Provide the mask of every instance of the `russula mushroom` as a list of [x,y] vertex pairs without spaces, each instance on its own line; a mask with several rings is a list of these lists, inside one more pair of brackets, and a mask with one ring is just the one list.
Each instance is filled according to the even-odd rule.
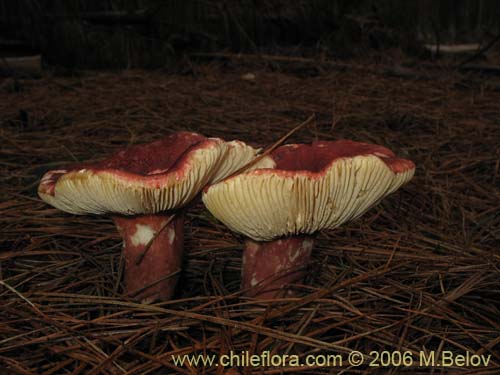
[[110,214],[123,239],[123,250],[125,263],[124,282],[127,294],[144,302],[171,298],[181,266],[183,247],[183,208],[198,194],[207,183],[218,181],[253,159],[257,150],[239,141],[226,142],[218,138],[208,138],[196,133],[178,132],[148,144],[135,145],[117,153],[102,161],[75,165],[68,168],[49,171],[42,178],[37,192],[42,200],[63,211],[74,214]]
[[305,268],[309,261],[315,233],[323,229],[332,229],[348,221],[355,219],[412,178],[415,166],[412,161],[398,158],[388,149],[381,146],[347,140],[320,141],[309,144],[295,144],[280,146],[268,156],[274,163],[274,168],[257,169],[239,174],[205,188],[202,197],[204,204],[213,215],[232,230],[247,237],[242,262],[242,287],[248,296],[268,298],[284,295],[288,284],[303,280]]

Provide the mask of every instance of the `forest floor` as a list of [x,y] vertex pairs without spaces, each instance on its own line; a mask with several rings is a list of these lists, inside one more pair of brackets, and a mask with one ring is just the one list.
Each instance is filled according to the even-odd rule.
[[[500,92],[488,76],[443,69],[400,70],[385,66],[354,62],[324,67],[303,67],[304,62],[226,61],[188,65],[181,71],[83,72],[77,76],[62,77],[47,73],[37,80],[0,78],[0,374],[157,374],[224,373],[223,366],[175,365],[171,354],[205,353],[219,355],[233,352],[297,354],[302,362],[310,354],[341,354],[345,359],[353,349],[365,354],[365,365],[353,367],[345,360],[340,367],[240,367],[233,372],[266,374],[371,373],[368,365],[379,351],[411,352],[412,366],[390,366],[382,372],[393,374],[464,373],[499,374],[500,366]],[[242,241],[196,203],[188,212],[186,220],[185,266],[173,301],[142,306],[124,296],[120,276],[120,238],[109,217],[67,215],[47,205],[37,197],[37,185],[44,172],[74,162],[100,158],[131,144],[149,141],[174,131],[188,130],[226,139],[239,139],[261,147],[268,146],[314,113],[316,122],[294,134],[287,142],[306,142],[344,138],[384,145],[400,156],[413,160],[417,167],[414,179],[359,219],[318,235],[305,284],[297,285],[298,297],[265,301],[242,297],[239,293]],[[419,358],[434,351],[437,359],[446,350],[456,355],[476,354],[491,358],[487,364],[461,366],[453,362],[449,368],[420,366]]]

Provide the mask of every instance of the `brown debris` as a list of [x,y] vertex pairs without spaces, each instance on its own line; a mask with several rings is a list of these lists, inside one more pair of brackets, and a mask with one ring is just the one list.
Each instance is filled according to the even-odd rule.
[[[500,93],[477,87],[456,87],[464,77],[451,72],[438,81],[387,76],[387,67],[359,63],[305,78],[256,66],[197,65],[197,77],[174,75],[159,72],[86,73],[79,77],[46,77],[36,81],[22,80],[23,91],[0,90],[0,283],[0,369],[17,374],[161,374],[224,373],[216,367],[175,366],[171,354],[210,353],[219,355],[246,350],[256,354],[266,351],[301,355],[337,353],[342,355],[354,349],[366,354],[373,350],[429,351],[448,350],[492,355],[489,368],[481,368],[483,374],[499,372],[500,260],[499,250],[500,224]],[[328,140],[347,138],[384,145],[418,165],[414,180],[358,220],[318,236],[306,285],[297,285],[299,298],[259,301],[243,298],[239,293],[242,241],[208,214],[199,202],[188,210],[186,228],[186,262],[176,299],[165,304],[139,305],[123,296],[119,237],[110,220],[98,217],[66,215],[46,205],[35,195],[39,179],[44,172],[70,162],[97,159],[132,143],[149,141],[172,131],[190,130],[225,139],[237,138],[263,148],[270,145],[314,112],[317,121],[292,135],[286,142],[309,142],[316,138]],[[264,367],[257,369],[238,367],[239,373],[327,373],[338,369]],[[432,373],[432,368],[396,368],[392,373]],[[239,78],[248,71],[256,72],[252,83]]]

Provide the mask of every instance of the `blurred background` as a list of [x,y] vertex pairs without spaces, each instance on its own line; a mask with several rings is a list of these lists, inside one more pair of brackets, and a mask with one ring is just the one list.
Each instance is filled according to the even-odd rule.
[[232,0],[218,1],[184,0],[19,0],[0,2],[0,57],[41,54],[43,64],[71,69],[90,68],[138,68],[163,67],[187,53],[220,51],[245,52],[264,52],[300,56],[318,54],[336,58],[360,57],[374,51],[402,50],[406,54],[416,57],[429,57],[450,52],[449,45],[458,45],[458,51],[473,51],[491,42],[500,31],[500,6],[496,0],[425,0],[419,1],[375,0],[301,0],[297,1],[275,0]]

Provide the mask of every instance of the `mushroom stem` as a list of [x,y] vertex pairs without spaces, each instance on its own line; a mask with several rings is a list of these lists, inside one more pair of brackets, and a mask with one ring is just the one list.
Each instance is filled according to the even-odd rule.
[[293,294],[287,288],[290,284],[302,281],[305,275],[305,269],[309,262],[314,239],[310,236],[303,235],[274,240],[267,242],[259,242],[248,239],[245,242],[245,248],[243,256],[242,279],[242,289],[246,290],[245,295],[264,299],[268,299]]
[[116,226],[123,239],[123,254],[125,263],[124,280],[126,294],[144,303],[148,303],[158,299],[167,300],[172,297],[178,278],[178,274],[181,268],[183,248],[183,214],[177,214],[172,219],[171,215],[160,214],[152,215],[126,216],[114,216],[113,219]]

